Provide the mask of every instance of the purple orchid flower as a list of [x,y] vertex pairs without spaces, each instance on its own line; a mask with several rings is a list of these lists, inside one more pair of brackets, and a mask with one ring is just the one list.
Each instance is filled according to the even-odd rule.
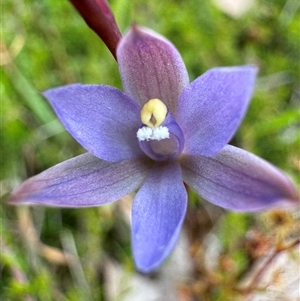
[[244,116],[253,90],[257,69],[253,66],[223,67],[211,69],[190,84],[185,66],[180,55],[174,46],[164,38],[149,30],[133,26],[121,40],[117,48],[117,57],[125,93],[113,87],[101,85],[87,85],[75,84],[48,90],[44,94],[67,130],[89,152],[59,164],[26,181],[14,191],[10,202],[15,204],[28,203],[67,207],[77,207],[98,206],[112,202],[139,188],[134,198],[132,209],[132,243],[135,262],[138,270],[148,272],[156,269],[175,247],[185,215],[187,204],[187,193],[183,182],[190,186],[202,197],[214,204],[233,211],[253,211],[297,203],[297,194],[288,178],[276,168],[252,154],[228,144]]

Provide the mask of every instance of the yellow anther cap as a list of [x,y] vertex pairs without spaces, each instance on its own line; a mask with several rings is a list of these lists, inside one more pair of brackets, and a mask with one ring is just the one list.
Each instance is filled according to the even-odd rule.
[[141,119],[142,123],[150,127],[157,127],[161,125],[165,119],[167,114],[167,108],[165,104],[160,100],[156,98],[155,99],[151,99],[142,107],[141,112]]

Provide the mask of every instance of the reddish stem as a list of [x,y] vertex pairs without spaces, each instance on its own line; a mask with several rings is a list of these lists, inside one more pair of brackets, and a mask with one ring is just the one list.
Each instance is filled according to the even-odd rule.
[[121,37],[121,34],[112,12],[106,0],[69,0],[81,15],[86,22],[89,27],[100,37],[112,54],[117,61],[116,52],[117,45]]
[[251,283],[245,291],[247,292],[246,298],[248,298],[244,300],[248,300],[253,297],[252,296],[254,293],[255,288],[259,287],[258,286],[258,284],[266,271],[273,261],[281,252],[293,249],[295,247],[299,244],[300,244],[300,239],[297,239],[297,240],[293,242],[288,245],[277,248],[274,252],[268,259],[264,264],[259,270],[254,277]]

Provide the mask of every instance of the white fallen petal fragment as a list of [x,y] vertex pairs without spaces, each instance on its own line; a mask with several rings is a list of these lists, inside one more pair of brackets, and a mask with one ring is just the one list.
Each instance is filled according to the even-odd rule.
[[139,140],[140,141],[144,141],[144,140],[148,141],[151,140],[155,140],[159,141],[165,139],[170,138],[170,134],[168,128],[164,126],[155,127],[153,128],[145,126],[145,127],[140,128],[137,133],[137,137]]
[[216,235],[212,233],[208,233],[205,237],[203,241],[203,245],[206,247],[206,251],[204,256],[205,262],[206,267],[212,271],[216,271],[218,269],[219,259],[223,250],[222,249],[221,241],[220,240]]
[[123,266],[111,261],[110,258],[105,258],[104,263],[104,276],[107,281],[105,283],[105,291],[107,300],[138,301],[163,301],[167,300],[178,301],[183,300],[179,295],[178,288],[183,283],[188,281],[193,276],[193,262],[191,259],[189,252],[189,241],[186,233],[182,231],[179,241],[174,251],[170,257],[162,267],[156,277],[152,278],[142,274],[130,272],[123,267]]
[[[280,300],[299,301],[299,286],[300,274],[299,276],[300,251],[299,247],[293,250],[283,252],[273,259],[272,263],[265,272],[258,286],[265,289],[263,290],[257,290],[252,296],[251,301],[269,301]],[[272,254],[271,252],[270,254],[258,261],[258,262],[246,277],[242,283],[241,287],[247,287],[253,279],[253,277],[269,259]]]
[[237,18],[241,17],[241,16],[249,10],[255,4],[255,0],[214,0],[214,2],[218,8],[222,10],[224,12],[232,17]]

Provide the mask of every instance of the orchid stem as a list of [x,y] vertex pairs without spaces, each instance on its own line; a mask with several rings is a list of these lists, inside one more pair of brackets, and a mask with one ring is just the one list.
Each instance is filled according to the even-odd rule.
[[89,27],[100,37],[112,54],[117,61],[116,53],[116,49],[120,39],[122,35],[116,22],[113,14],[106,0],[69,0],[83,18]]

